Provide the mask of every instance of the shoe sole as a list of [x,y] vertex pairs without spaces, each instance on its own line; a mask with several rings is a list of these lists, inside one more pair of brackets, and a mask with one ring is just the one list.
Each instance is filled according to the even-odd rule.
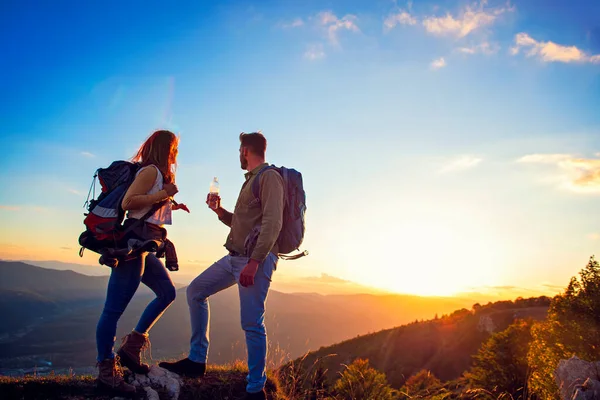
[[167,365],[165,365],[161,363],[159,363],[159,367],[183,377],[190,378],[200,378],[204,377],[205,373],[206,372],[196,374],[192,373],[181,372],[171,368]]

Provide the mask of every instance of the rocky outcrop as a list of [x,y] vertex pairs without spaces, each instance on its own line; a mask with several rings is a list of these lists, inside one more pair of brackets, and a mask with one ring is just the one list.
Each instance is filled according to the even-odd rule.
[[169,400],[178,400],[181,391],[182,381],[180,376],[157,366],[153,365],[147,375],[134,374],[130,377],[129,382],[135,386],[143,388],[149,400],[159,400],[157,389],[167,394]]
[[494,322],[490,316],[489,315],[485,315],[480,317],[478,324],[478,328],[477,328],[479,332],[486,332],[492,334],[496,331],[496,326]]
[[561,360],[554,374],[555,380],[560,391],[561,400],[600,400],[600,362],[589,362],[582,360],[575,356],[568,360]]

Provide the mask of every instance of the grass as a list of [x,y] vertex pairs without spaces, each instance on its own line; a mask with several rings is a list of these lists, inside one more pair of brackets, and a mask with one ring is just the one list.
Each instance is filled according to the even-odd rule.
[[[44,376],[6,377],[0,376],[0,399],[5,400],[82,400],[86,399],[103,400],[109,400],[114,397],[100,394],[96,391],[95,377],[91,376],[54,375]],[[247,369],[244,362],[236,362],[230,365],[218,366],[209,366],[205,377],[201,379],[192,379],[184,378],[179,400],[243,400],[245,392]],[[276,377],[269,373],[265,389],[269,400],[291,400],[282,394]],[[137,399],[146,399],[143,390],[138,390]]]

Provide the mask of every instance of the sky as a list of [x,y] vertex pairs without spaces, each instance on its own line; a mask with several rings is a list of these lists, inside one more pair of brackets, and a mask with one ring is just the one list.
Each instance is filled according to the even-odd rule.
[[87,2],[72,1],[38,2],[8,0],[0,3],[0,122],[4,156],[0,160],[0,259],[49,260],[95,265],[98,256],[88,251],[80,260],[77,239],[83,228],[83,206],[95,170],[119,159],[129,159],[154,129],[170,129],[180,135],[176,200],[188,205],[192,214],[177,212],[168,233],[178,250],[182,276],[195,276],[226,252],[222,246],[228,231],[203,203],[213,176],[219,177],[224,207],[232,209],[244,178],[238,162],[239,133],[261,130],[268,139],[267,161],[302,171],[307,195],[307,230],[304,246],[311,254],[300,261],[280,261],[275,281],[305,284],[306,291],[345,281],[392,292],[425,295],[455,295],[468,292],[495,293],[505,297],[558,293],[600,247],[600,2],[591,0],[464,1],[277,1]]

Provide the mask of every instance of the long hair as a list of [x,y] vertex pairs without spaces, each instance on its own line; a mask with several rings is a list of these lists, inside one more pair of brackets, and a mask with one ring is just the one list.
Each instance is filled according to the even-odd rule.
[[139,162],[142,166],[155,165],[163,175],[164,183],[173,183],[175,179],[176,161],[178,150],[179,139],[173,132],[166,130],[158,130],[153,133],[142,145],[135,156],[132,159],[133,162]]

